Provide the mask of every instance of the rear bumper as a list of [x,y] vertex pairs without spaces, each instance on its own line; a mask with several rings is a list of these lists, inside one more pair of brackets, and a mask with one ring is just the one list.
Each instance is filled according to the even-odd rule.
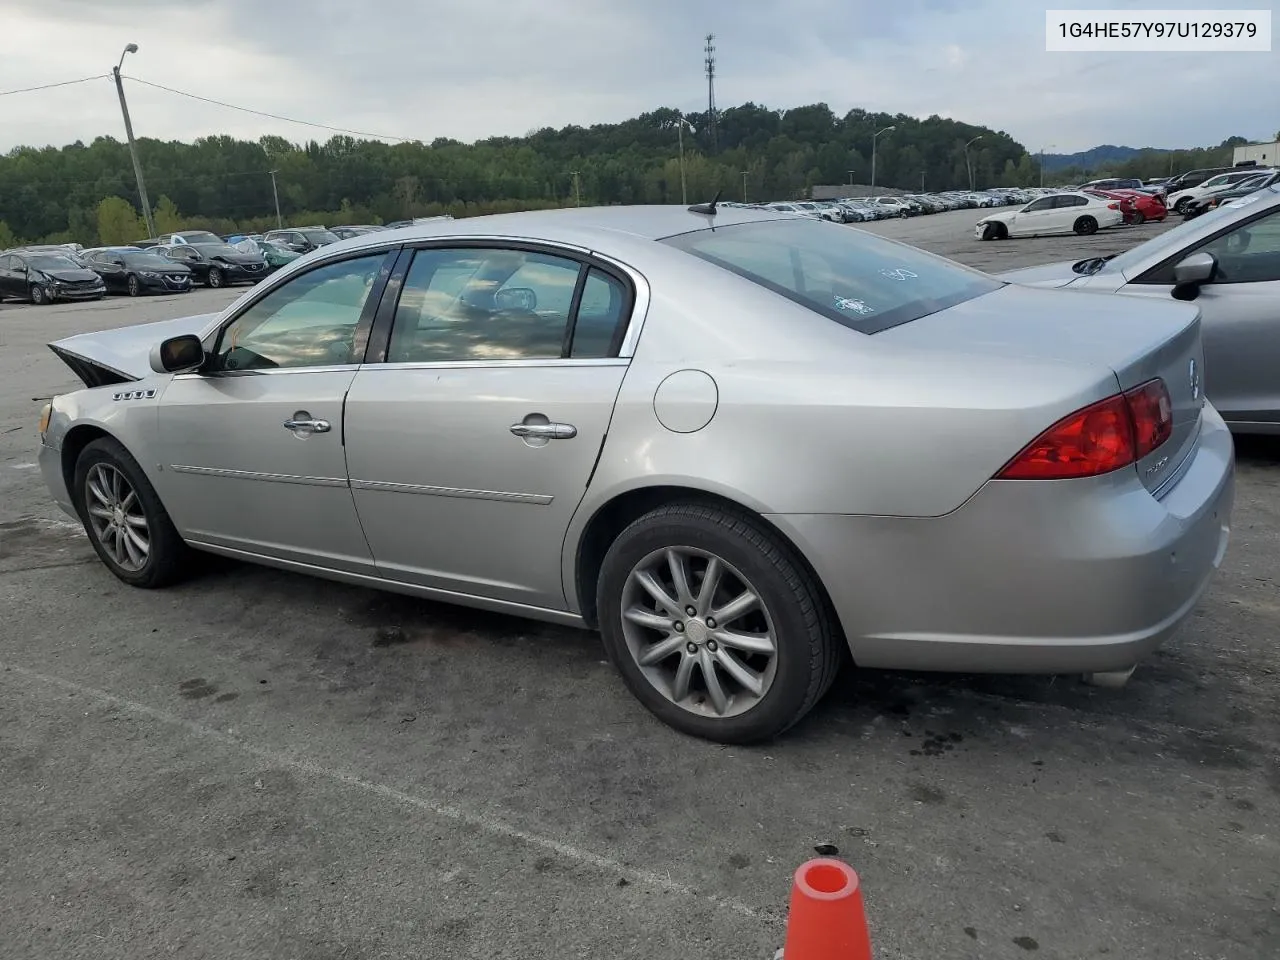
[[1226,552],[1234,493],[1234,459],[1231,436],[1218,413],[1206,404],[1199,446],[1180,479],[1157,500],[1143,487],[1133,469],[1094,479],[1051,482],[990,481],[961,508],[943,517],[923,519],[818,515],[777,515],[769,517],[806,553],[828,590],[856,661],[867,667],[994,673],[1067,673],[1122,670],[1132,666],[1165,641],[1191,612]]

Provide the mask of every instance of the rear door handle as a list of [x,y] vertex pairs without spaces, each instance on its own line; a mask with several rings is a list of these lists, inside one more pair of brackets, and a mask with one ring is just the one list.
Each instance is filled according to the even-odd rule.
[[510,426],[510,432],[517,437],[541,439],[572,439],[578,434],[575,425],[560,423],[532,424],[518,423]]

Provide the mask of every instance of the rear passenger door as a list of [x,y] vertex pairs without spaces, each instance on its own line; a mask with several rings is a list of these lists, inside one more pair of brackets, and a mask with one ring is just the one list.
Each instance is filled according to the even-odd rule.
[[[445,591],[488,598],[508,604],[565,610],[561,563],[565,532],[590,480],[628,362],[619,351],[635,300],[634,281],[626,271],[582,255],[552,247],[488,243],[406,250],[379,312],[366,365],[358,373],[348,395],[345,419],[348,469],[357,510],[380,576]],[[389,291],[400,285],[398,303]]]

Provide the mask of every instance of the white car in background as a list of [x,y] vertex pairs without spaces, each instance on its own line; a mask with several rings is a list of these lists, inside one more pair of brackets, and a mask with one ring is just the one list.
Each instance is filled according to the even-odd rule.
[[1176,212],[1182,214],[1190,203],[1201,199],[1218,190],[1227,189],[1247,179],[1269,172],[1267,168],[1254,167],[1217,175],[1198,185],[1187,189],[1176,191],[1166,197],[1166,206]]
[[1011,237],[1024,237],[1066,234],[1089,235],[1124,222],[1119,202],[1079,192],[1064,192],[1038,198],[1019,208],[986,216],[975,225],[975,235],[981,240],[996,240]]

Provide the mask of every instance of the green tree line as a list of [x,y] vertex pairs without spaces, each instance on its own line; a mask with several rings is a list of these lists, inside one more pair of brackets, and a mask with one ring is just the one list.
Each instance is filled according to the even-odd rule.
[[[659,109],[620,123],[540,129],[522,137],[496,137],[469,144],[447,139],[393,144],[338,135],[325,142],[294,143],[274,135],[251,141],[212,135],[189,143],[142,138],[138,147],[158,232],[175,229],[256,230],[276,226],[273,169],[284,223],[372,223],[445,213],[461,216],[582,204],[677,203],[682,197],[674,109]],[[968,151],[976,187],[1039,183],[1040,167],[1022,145],[1003,132],[935,116],[924,119],[854,110],[840,117],[822,102],[780,111],[749,102],[717,113],[717,139],[712,150],[705,115],[686,115],[699,132],[685,135],[685,177],[690,203],[723,192],[724,199],[777,200],[803,197],[814,184],[869,183],[873,133],[894,126],[876,142],[876,184],[907,190],[961,188],[970,184],[963,144],[977,138]],[[126,144],[108,136],[57,148],[17,147],[0,158],[0,248],[21,241],[119,243],[142,238],[146,233]]]

